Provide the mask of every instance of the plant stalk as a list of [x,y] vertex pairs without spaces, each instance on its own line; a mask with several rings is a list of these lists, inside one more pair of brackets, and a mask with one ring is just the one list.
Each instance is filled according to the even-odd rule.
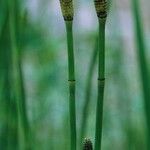
[[107,4],[106,0],[95,0],[95,6],[97,14],[99,21],[99,47],[98,54],[99,52],[98,69],[98,95],[97,100],[96,117],[96,123],[95,140],[95,145],[94,149],[96,150],[100,150],[101,149],[102,133],[103,115],[103,105],[104,95],[105,77],[105,27],[107,15]]
[[70,129],[71,145],[71,150],[76,150],[76,118],[75,101],[75,75],[74,62],[74,58],[73,41],[73,36],[72,25],[72,21],[66,21],[67,38],[68,52],[68,74],[69,90],[69,104],[70,120]]
[[147,149],[149,150],[150,148],[150,142],[149,144],[150,138],[150,84],[148,68],[146,60],[146,53],[145,55],[146,49],[144,41],[143,28],[141,23],[141,21],[142,23],[140,14],[139,1],[137,0],[133,0],[132,3],[133,11],[133,15],[135,28],[135,32],[137,44],[137,51],[139,59],[139,63],[141,74],[143,90],[144,98],[145,102],[145,108],[146,120],[148,132],[147,133],[147,144],[148,142]]
[[105,43],[104,45],[105,41],[105,23],[100,21],[99,24],[99,62],[98,67],[99,65],[98,70],[98,96],[97,100],[96,117],[96,124],[95,141],[95,150],[99,150],[101,147],[102,132],[103,116],[103,106],[104,94],[105,78]]
[[72,30],[73,24],[73,16],[74,12],[73,7],[73,1],[71,0],[60,0],[60,4],[62,12],[63,17],[65,21],[67,36],[68,55],[68,73],[69,91],[69,105],[70,123],[70,141],[71,139],[70,148],[72,150],[76,150],[76,118],[75,101],[75,75],[74,55],[73,38],[73,28]]
[[[11,0],[9,0],[10,18],[9,24],[10,26],[10,39],[12,55],[12,69],[13,83],[15,98],[17,102],[17,106],[18,116],[19,121],[18,124],[20,125],[21,129],[21,130],[18,129],[19,132],[23,132],[23,137],[19,138],[23,141],[24,144],[25,145],[20,147],[24,147],[25,150],[29,150],[30,149],[29,132],[29,126],[27,113],[26,108],[26,101],[24,85],[22,68],[21,63],[22,65],[22,57],[20,49],[19,39],[21,34],[20,32],[21,32],[20,28],[22,28],[20,21],[20,13],[17,12],[20,12],[19,7],[19,1],[16,0],[15,3],[12,3]],[[17,31],[18,28],[18,33]]]
[[89,111],[89,107],[91,99],[91,95],[92,83],[92,78],[93,76],[96,63],[96,61],[98,50],[97,51],[98,45],[98,39],[96,36],[96,40],[94,49],[90,64],[88,74],[86,85],[85,93],[85,97],[83,107],[81,122],[80,140],[80,143],[82,143],[83,138],[84,138],[87,127],[87,122]]

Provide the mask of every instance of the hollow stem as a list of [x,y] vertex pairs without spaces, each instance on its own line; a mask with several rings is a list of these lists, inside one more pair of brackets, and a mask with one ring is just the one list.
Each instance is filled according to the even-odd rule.
[[105,20],[103,20],[99,19],[99,53],[98,70],[98,96],[97,100],[96,117],[96,123],[95,140],[95,150],[100,150],[101,148],[102,131],[103,115],[103,105],[104,93],[105,77]]
[[[18,119],[19,119],[18,123],[20,126],[21,127],[20,130],[18,128],[18,132],[23,132],[23,137],[19,138],[23,141],[24,144],[25,145],[20,147],[24,147],[25,150],[29,150],[30,149],[29,132],[29,126],[27,113],[26,108],[26,101],[24,85],[22,67],[21,62],[22,64],[22,57],[19,45],[19,41],[18,38],[20,38],[21,30],[20,28],[24,27],[19,25],[21,25],[19,20],[20,14],[17,14],[16,11],[19,12],[20,12],[19,7],[19,1],[16,0],[15,3],[13,3],[9,0],[9,4],[10,12],[9,17],[10,35],[10,39],[12,55],[12,77],[13,75],[12,81],[13,79],[14,92],[17,103],[16,102],[17,107]],[[15,30],[18,29],[18,32]]]
[[75,101],[75,75],[74,62],[74,58],[73,41],[73,36],[72,25],[72,21],[65,21],[66,25],[67,37],[68,55],[68,74],[69,90],[69,104],[70,120],[70,132],[71,144],[70,146],[71,150],[76,150],[76,118]]
[[90,64],[88,74],[86,86],[85,93],[85,99],[84,101],[82,114],[81,123],[80,139],[80,142],[81,144],[84,137],[87,127],[87,119],[89,112],[89,107],[91,99],[91,94],[92,82],[92,78],[94,73],[94,69],[95,67],[96,61],[98,50],[97,51],[98,45],[98,39],[96,38],[95,46],[94,49]]

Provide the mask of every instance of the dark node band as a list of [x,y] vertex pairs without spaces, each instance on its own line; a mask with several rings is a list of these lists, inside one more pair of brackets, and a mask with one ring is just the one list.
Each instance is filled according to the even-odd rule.
[[63,16],[65,21],[73,21],[73,17],[71,16]]
[[100,89],[103,89],[105,84],[105,78],[100,78],[102,79],[98,78],[98,87],[99,85]]
[[106,12],[101,12],[97,13],[97,16],[102,19],[108,18],[107,17],[107,12],[105,11]]
[[70,82],[75,82],[75,80],[67,80]]
[[105,78],[98,78],[98,81],[105,81]]

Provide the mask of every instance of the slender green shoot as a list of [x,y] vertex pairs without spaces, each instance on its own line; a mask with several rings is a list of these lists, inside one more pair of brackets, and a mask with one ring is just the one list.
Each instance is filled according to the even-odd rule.
[[99,21],[99,47],[98,54],[99,52],[98,69],[98,96],[97,100],[96,117],[96,123],[95,140],[95,150],[100,150],[101,148],[102,133],[103,115],[103,106],[104,94],[105,76],[105,26],[107,15],[107,4],[106,0],[95,0],[95,6],[97,14]]
[[98,50],[97,51],[98,45],[98,39],[96,36],[96,40],[94,49],[91,60],[88,72],[87,83],[86,81],[85,97],[83,107],[82,115],[81,120],[81,124],[80,139],[80,143],[82,143],[83,138],[84,138],[87,127],[87,119],[89,112],[89,107],[91,99],[91,94],[92,82],[92,78],[94,73],[94,69],[96,65],[96,61]]
[[147,149],[149,150],[150,148],[150,142],[149,144],[150,138],[150,118],[149,120],[150,114],[150,84],[148,68],[146,60],[146,53],[145,55],[146,49],[144,41],[144,37],[142,24],[140,11],[139,4],[139,0],[132,0],[133,15],[134,21],[135,31],[137,47],[137,51],[139,59],[139,63],[141,74],[143,90],[144,97],[145,103],[145,107],[146,119],[148,130],[148,140],[147,138],[148,145]]
[[76,150],[76,118],[75,101],[75,78],[74,55],[73,37],[73,28],[72,30],[73,24],[73,4],[72,0],[60,0],[61,7],[63,16],[65,21],[67,36],[68,55],[68,72],[69,90],[69,103],[70,121],[70,137],[71,141],[70,148],[72,150]]
[[71,150],[76,150],[76,121],[75,100],[75,81],[74,64],[73,48],[73,44],[72,29],[72,22],[66,22],[67,33],[68,53],[69,70],[69,91],[70,93],[69,98],[70,120],[70,125],[71,141]]
[[[18,148],[18,138],[17,133],[18,125],[17,127],[18,117],[16,109],[16,102],[14,98],[12,90],[12,82],[11,77],[12,65],[11,67],[12,62],[11,55],[10,44],[4,44],[10,42],[9,22],[9,15],[8,6],[6,2],[7,10],[6,18],[2,27],[2,30],[0,38],[0,56],[1,58],[0,63],[1,73],[1,77],[3,77],[3,81],[2,85],[3,89],[1,89],[1,101],[2,107],[1,111],[2,111],[1,121],[2,133],[0,136],[1,141],[0,142],[0,147],[3,149],[8,149],[17,150]],[[10,147],[11,144],[11,149]]]
[[[23,133],[23,137],[21,138],[24,144],[25,145],[20,147],[24,147],[25,150],[30,149],[29,138],[29,126],[27,114],[26,109],[26,102],[24,85],[22,69],[21,63],[22,65],[22,59],[21,54],[19,50],[19,41],[21,29],[21,24],[19,20],[20,18],[19,2],[20,1],[16,0],[15,3],[9,0],[9,19],[10,35],[10,39],[12,55],[12,79],[14,87],[14,91],[13,89],[16,99],[15,97],[17,104],[17,108],[19,120],[18,124],[19,124]],[[18,29],[18,32],[15,30]]]

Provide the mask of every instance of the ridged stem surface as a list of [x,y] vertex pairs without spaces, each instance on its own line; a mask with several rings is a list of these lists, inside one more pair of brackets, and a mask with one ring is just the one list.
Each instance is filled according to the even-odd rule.
[[103,105],[104,93],[105,77],[105,20],[99,20],[99,53],[98,70],[98,96],[97,100],[96,117],[96,123],[95,140],[95,150],[100,150],[101,148],[102,131],[103,115]]
[[76,118],[75,101],[75,77],[74,60],[74,56],[73,39],[73,34],[72,25],[72,21],[65,21],[66,25],[67,37],[68,53],[68,74],[69,90],[69,104],[70,120],[70,136],[71,144],[70,146],[71,150],[76,150]]

